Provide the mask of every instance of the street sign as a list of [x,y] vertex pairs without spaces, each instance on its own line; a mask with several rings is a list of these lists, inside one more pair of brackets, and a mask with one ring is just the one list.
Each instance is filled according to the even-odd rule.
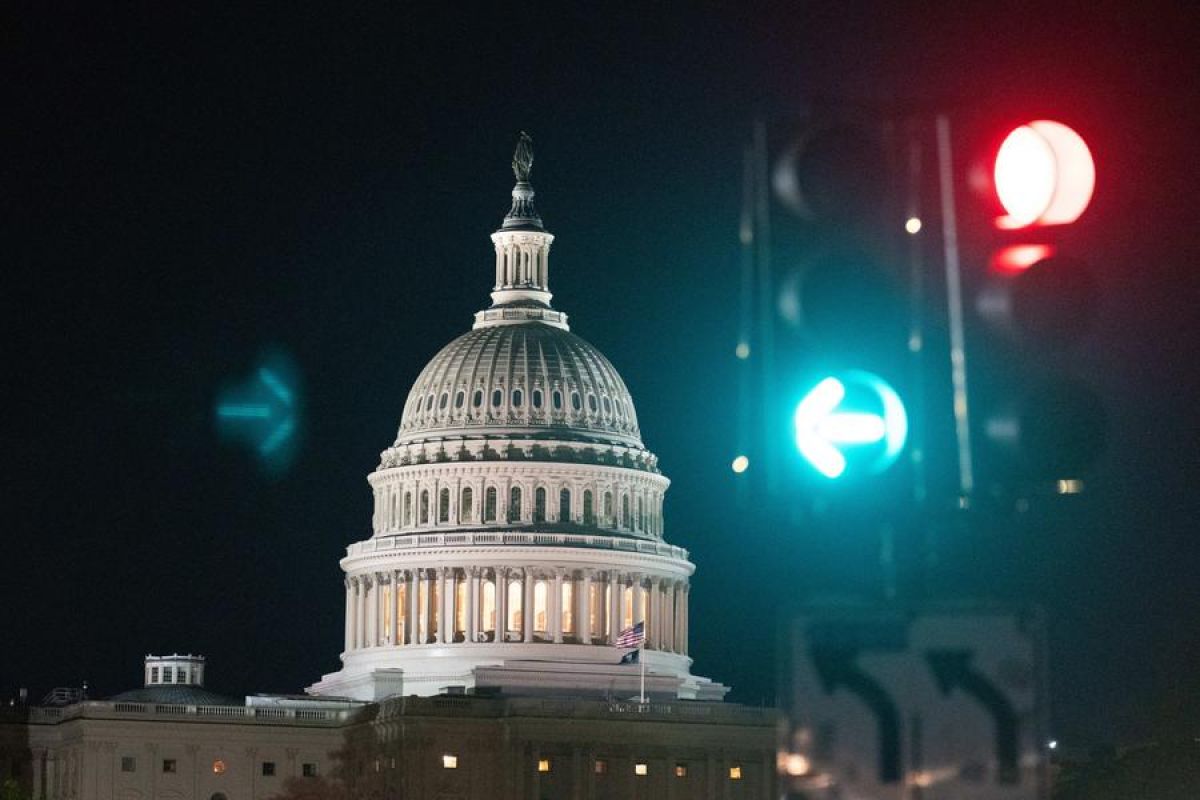
[[221,433],[250,446],[268,470],[277,471],[286,467],[290,461],[296,439],[298,418],[298,400],[292,371],[286,360],[276,357],[264,361],[248,379],[221,392],[216,403],[216,419]]
[[[796,447],[804,459],[821,474],[830,479],[841,478],[853,462],[852,472],[874,474],[884,471],[895,462],[907,439],[907,414],[897,393],[878,376],[862,371],[851,371],[843,374],[826,377],[809,390],[796,407],[793,417]],[[852,461],[847,457],[852,453],[861,457]]]
[[812,798],[856,797],[865,800],[939,800],[1039,800],[1048,796],[1046,765],[1047,722],[1043,680],[1044,639],[1040,615],[1001,609],[928,609],[915,612],[864,608],[832,609],[810,609],[791,623],[781,702],[789,721],[787,739],[781,744],[780,763],[786,785]]

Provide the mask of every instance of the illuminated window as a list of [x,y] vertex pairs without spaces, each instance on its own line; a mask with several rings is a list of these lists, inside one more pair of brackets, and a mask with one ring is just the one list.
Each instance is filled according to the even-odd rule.
[[560,491],[559,504],[559,521],[568,522],[571,520],[571,500],[570,491],[564,488]]
[[730,780],[742,780],[742,770],[740,765],[734,765],[729,768],[729,776]]
[[674,769],[674,773],[677,778],[685,778],[688,773],[688,769],[686,763],[676,763]]
[[539,486],[535,491],[534,522],[544,522],[546,518],[546,490]]
[[538,760],[537,765],[537,769],[539,773],[549,773],[551,770],[551,764],[550,759],[543,758]]
[[539,389],[532,390],[531,398],[532,406],[536,409],[542,408],[543,402],[543,392]]
[[162,773],[177,773],[177,761],[174,759],[164,759],[162,762]]
[[508,583],[508,606],[509,612],[508,629],[524,634],[524,601],[521,583],[516,580]]
[[485,495],[484,522],[495,522],[497,513],[497,489],[494,487],[486,487]]
[[121,759],[121,772],[131,773],[136,772],[136,758],[131,756],[123,756]]
[[643,762],[639,762],[634,764],[634,771],[635,775],[640,776],[644,776],[648,775],[648,765]]
[[261,762],[261,775],[265,777],[272,777],[276,775],[276,766],[275,762],[267,761]]
[[574,582],[568,579],[563,582],[562,587],[561,606],[562,632],[565,634],[575,634],[575,618],[574,609],[575,605]]
[[444,769],[456,769],[458,765],[457,755],[445,754],[442,757],[442,765]]
[[214,774],[223,774],[226,770],[226,763],[222,760],[218,759],[213,761],[211,769]]
[[461,493],[460,508],[460,520],[466,522],[470,522],[473,514],[473,492],[471,488],[464,488]]
[[519,389],[514,389],[512,393],[512,403],[513,407],[518,408],[522,406],[523,400],[523,392]]
[[606,760],[598,759],[594,761],[594,773],[599,775],[608,773],[608,763]]
[[444,523],[449,522],[450,492],[448,488],[442,488],[439,493],[439,500],[438,521]]
[[319,776],[317,763],[307,762],[302,764],[302,776],[311,778]]
[[540,633],[545,633],[547,629],[547,582],[540,580],[535,582],[533,596],[534,594],[534,631]]
[[515,522],[521,520],[522,510],[521,506],[522,502],[522,492],[520,487],[515,486],[510,489],[509,507],[508,505],[507,516],[509,522]]

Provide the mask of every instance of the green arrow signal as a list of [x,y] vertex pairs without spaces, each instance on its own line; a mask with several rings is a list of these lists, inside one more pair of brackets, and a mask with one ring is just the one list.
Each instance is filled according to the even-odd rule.
[[[872,445],[881,446],[879,454],[866,468],[871,473],[881,472],[892,464],[902,450],[907,437],[907,415],[897,394],[885,381],[870,373],[853,371],[840,378],[835,376],[826,377],[807,393],[797,406],[793,417],[796,446],[801,455],[819,472],[827,478],[836,479],[845,474],[848,464],[846,450]],[[846,382],[859,388],[860,394],[869,399],[870,409],[844,407],[847,393]]]

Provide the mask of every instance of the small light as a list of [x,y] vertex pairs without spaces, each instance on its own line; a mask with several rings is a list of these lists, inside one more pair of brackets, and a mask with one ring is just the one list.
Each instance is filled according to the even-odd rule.
[[644,776],[648,775],[648,765],[643,762],[635,763],[634,768],[635,775],[640,776]]
[[732,462],[732,470],[738,474],[744,473],[748,469],[749,461],[748,457],[744,455],[738,455]]
[[729,776],[730,780],[742,780],[742,770],[740,765],[736,766],[731,766],[729,769]]
[[682,763],[677,763],[675,766],[674,773],[677,778],[685,778],[687,775],[687,765]]
[[1051,739],[1047,745],[1050,750],[1054,750],[1058,748],[1058,743],[1056,739]]
[[213,762],[212,767],[212,772],[215,774],[223,774],[226,770],[226,763],[222,760],[218,759]]
[[809,759],[803,755],[798,753],[788,753],[784,760],[784,772],[790,776],[801,776],[805,775],[810,771],[811,767]]
[[1078,494],[1083,492],[1084,488],[1084,482],[1079,479],[1061,479],[1056,482],[1056,490],[1058,494],[1066,495],[1067,494]]
[[599,759],[594,762],[594,774],[606,774],[608,770],[608,762],[605,760]]
[[538,759],[537,768],[538,773],[547,773],[551,771],[551,763],[549,759]]
[[738,343],[735,349],[735,355],[740,360],[744,360],[748,358],[750,354],[750,345],[746,342],[743,341]]
[[457,769],[457,755],[445,754],[442,757],[443,769]]
[[905,231],[911,235],[919,233],[922,228],[922,222],[920,218],[914,216],[907,219],[905,223]]

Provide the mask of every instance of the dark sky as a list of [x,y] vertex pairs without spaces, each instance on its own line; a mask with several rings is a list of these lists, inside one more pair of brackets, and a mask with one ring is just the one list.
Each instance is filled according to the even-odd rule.
[[[337,666],[343,616],[338,559],[347,543],[369,535],[370,496],[364,477],[393,438],[407,390],[425,362],[485,305],[492,272],[490,234],[508,206],[510,152],[519,129],[534,135],[539,210],[556,238],[550,269],[556,304],[619,368],[636,400],[644,437],[670,478],[666,536],[693,551],[695,670],[734,685],[736,700],[771,698],[773,609],[800,595],[807,533],[735,523],[731,472],[740,153],[755,115],[786,116],[820,96],[871,104],[963,102],[1070,121],[1088,134],[1101,176],[1088,239],[1101,285],[1099,323],[1083,344],[1077,369],[1101,391],[1112,422],[1109,448],[1082,497],[1004,530],[958,540],[945,553],[960,590],[1043,604],[1051,617],[1054,724],[1061,740],[1086,743],[1147,735],[1159,706],[1196,703],[1200,657],[1197,519],[1197,235],[1195,231],[1196,31],[1185,10],[1121,4],[1007,7],[800,3],[695,12],[642,3],[591,14],[504,3],[496,10],[306,12],[293,8],[212,11],[150,4],[122,12],[26,9],[6,25],[3,225],[7,376],[3,418],[5,567],[0,598],[0,688],[90,684],[100,696],[134,686],[145,652],[198,651],[210,657],[210,686],[227,692],[296,691]],[[267,347],[289,351],[302,378],[307,410],[296,465],[275,480],[215,436],[211,409],[218,387],[247,374]]]

